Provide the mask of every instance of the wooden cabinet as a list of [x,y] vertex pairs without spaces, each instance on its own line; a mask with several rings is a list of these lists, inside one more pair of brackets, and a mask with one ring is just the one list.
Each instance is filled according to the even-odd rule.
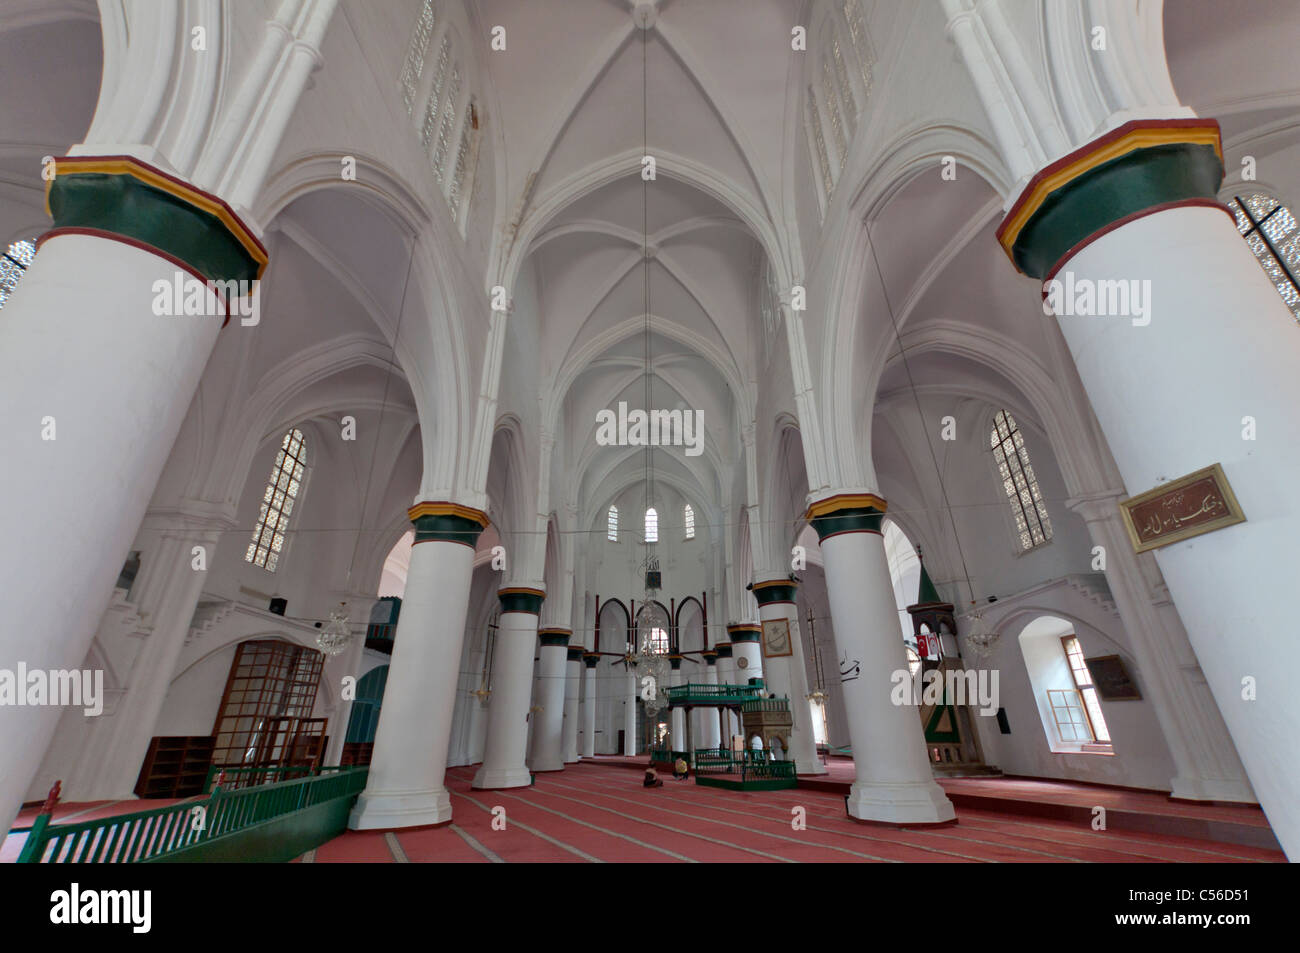
[[215,742],[214,736],[155,736],[152,740],[144,761],[134,792],[141,798],[182,798],[201,794],[213,757]]

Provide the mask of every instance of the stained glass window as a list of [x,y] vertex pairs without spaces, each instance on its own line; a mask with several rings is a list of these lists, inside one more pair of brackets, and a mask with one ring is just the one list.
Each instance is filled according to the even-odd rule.
[[1244,197],[1235,197],[1230,205],[1236,219],[1239,231],[1271,281],[1296,319],[1300,321],[1300,229],[1291,210],[1266,193],[1254,193]]
[[450,63],[450,40],[444,35],[442,42],[431,88],[420,130],[420,138],[422,146],[427,149],[432,141],[443,103],[442,96]]
[[435,176],[440,183],[444,181],[447,159],[451,152],[456,114],[455,107],[460,90],[461,79],[458,65],[453,68],[445,99],[438,131],[438,139],[435,150],[431,157],[431,161]]
[[245,560],[272,572],[276,570],[279,559],[282,553],[290,515],[300,490],[305,470],[305,437],[300,430],[292,429],[283,437],[261,505],[259,517],[250,543],[246,551]]
[[0,308],[2,308],[33,259],[36,249],[34,242],[30,240],[21,240],[10,244],[4,253],[0,255]]
[[685,539],[695,539],[695,516],[693,508],[690,504],[685,504],[683,513],[685,532]]
[[872,68],[873,60],[868,43],[866,30],[861,10],[860,0],[842,0],[842,9],[858,63],[858,68],[863,80],[865,95],[870,94],[872,83]]
[[448,199],[454,219],[459,220],[462,201],[465,191],[465,181],[469,170],[471,141],[474,131],[472,127],[472,104],[467,104],[462,124],[462,130],[457,149],[456,158],[449,189]]
[[828,153],[822,129],[821,122],[813,90],[810,85],[807,92],[807,118],[811,140],[821,173],[824,198],[829,195],[834,186]]
[[652,507],[646,510],[645,517],[645,542],[649,543],[658,541],[658,520],[657,511]]
[[409,115],[413,109],[419,81],[422,75],[428,44],[433,32],[435,21],[433,0],[424,0],[419,18],[407,54],[400,80],[404,104]]
[[848,138],[852,140],[856,127],[857,109],[847,70],[840,46],[838,36],[833,36],[831,42],[831,49],[841,102],[843,106]]
[[996,414],[990,434],[990,443],[1003,485],[1011,506],[1022,551],[1027,551],[1050,540],[1052,533],[1049,517],[1020,431],[1012,415],[1003,410]]
[[829,60],[824,60],[822,75],[823,98],[839,160],[839,167],[843,168],[847,155],[848,145],[832,77],[831,66]]
[[608,512],[608,520],[607,539],[614,542],[618,542],[618,521],[619,515],[617,506],[611,505]]

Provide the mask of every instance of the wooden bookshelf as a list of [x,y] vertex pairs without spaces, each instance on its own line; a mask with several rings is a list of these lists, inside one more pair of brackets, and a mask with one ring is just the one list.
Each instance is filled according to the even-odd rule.
[[134,792],[141,798],[182,798],[201,794],[213,757],[215,742],[214,736],[155,736],[150,743]]

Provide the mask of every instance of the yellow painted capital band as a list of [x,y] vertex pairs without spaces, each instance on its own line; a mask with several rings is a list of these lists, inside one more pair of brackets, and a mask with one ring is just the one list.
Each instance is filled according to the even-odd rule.
[[866,494],[840,494],[819,501],[810,505],[807,511],[806,518],[810,520],[844,510],[871,508],[883,513],[888,505],[884,499],[874,494]]
[[55,158],[55,176],[45,182],[45,211],[52,215],[49,203],[49,195],[55,180],[60,175],[97,173],[108,175],[127,175],[143,183],[173,196],[215,217],[226,227],[257,265],[257,275],[260,279],[268,261],[268,255],[262,244],[223,200],[130,156],[71,156]]
[[490,522],[488,516],[480,510],[449,502],[422,502],[408,508],[408,519],[412,522],[423,516],[455,516],[474,521],[485,528]]
[[1135,120],[1120,127],[1045,167],[1033,177],[998,229],[997,237],[1009,257],[1021,231],[1051,193],[1102,164],[1141,149],[1178,143],[1212,146],[1222,161],[1220,128],[1215,120]]

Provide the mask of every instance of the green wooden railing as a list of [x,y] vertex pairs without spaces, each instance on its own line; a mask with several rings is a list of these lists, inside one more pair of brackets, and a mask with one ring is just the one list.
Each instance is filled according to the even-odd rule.
[[695,771],[697,775],[728,774],[740,774],[742,779],[771,779],[794,780],[796,776],[795,761],[775,761],[766,759],[765,752],[748,749],[737,751],[727,748],[710,748],[695,750]]
[[670,705],[695,704],[707,705],[712,704],[740,704],[748,700],[758,698],[762,687],[745,685],[701,683],[689,683],[684,685],[672,687],[665,690]]
[[18,859],[18,863],[126,863],[204,861],[288,861],[343,831],[349,810],[366,783],[369,767],[352,767],[320,775],[280,781],[229,791],[216,788],[207,799],[192,800],[150,810],[64,825],[48,823],[56,799],[54,792],[34,823]]
[[674,763],[679,758],[689,760],[689,753],[685,751],[672,750],[665,748],[658,747],[650,749],[650,761],[653,763]]
[[743,713],[758,712],[782,712],[786,713],[790,712],[789,699],[785,697],[775,697],[773,698],[755,698],[742,703],[741,708]]

